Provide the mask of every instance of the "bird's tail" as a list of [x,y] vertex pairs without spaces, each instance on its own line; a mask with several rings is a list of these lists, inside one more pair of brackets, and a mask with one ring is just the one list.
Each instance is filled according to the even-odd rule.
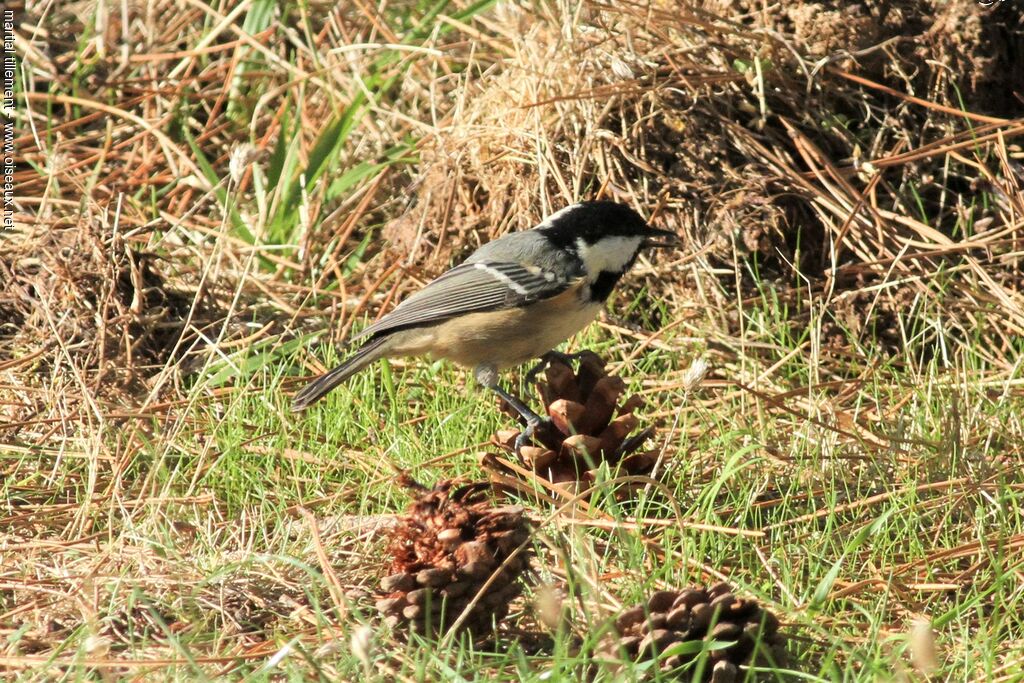
[[291,408],[293,412],[301,411],[327,394],[339,385],[371,363],[385,355],[387,351],[387,336],[370,341],[357,350],[354,354],[337,367],[309,381],[293,398]]

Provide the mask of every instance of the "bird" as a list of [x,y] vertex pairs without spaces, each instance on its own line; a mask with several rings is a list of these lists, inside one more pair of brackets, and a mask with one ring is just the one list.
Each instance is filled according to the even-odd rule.
[[515,442],[517,452],[545,420],[499,384],[499,371],[538,359],[542,360],[527,376],[535,375],[552,357],[566,357],[554,348],[594,321],[615,287],[644,249],[676,247],[680,240],[674,232],[653,228],[632,207],[606,199],[576,203],[558,210],[531,229],[509,233],[483,245],[460,264],[448,270],[350,339],[353,351],[340,365],[312,379],[293,396],[292,411],[302,411],[378,359],[389,357],[429,357],[445,359],[472,369],[476,381],[499,396],[518,413],[526,426]]

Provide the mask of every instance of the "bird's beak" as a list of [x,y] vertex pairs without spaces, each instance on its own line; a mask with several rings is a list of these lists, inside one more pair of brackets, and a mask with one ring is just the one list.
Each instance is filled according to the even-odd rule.
[[641,245],[644,248],[669,248],[679,246],[682,242],[676,233],[670,231],[650,228],[646,236]]

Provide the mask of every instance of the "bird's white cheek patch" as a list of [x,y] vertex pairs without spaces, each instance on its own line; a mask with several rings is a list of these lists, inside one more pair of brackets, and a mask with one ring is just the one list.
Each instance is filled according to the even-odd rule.
[[643,237],[635,236],[616,236],[603,238],[594,244],[587,244],[582,238],[578,238],[576,242],[577,252],[591,278],[595,278],[603,271],[621,273],[633,258],[640,246]]

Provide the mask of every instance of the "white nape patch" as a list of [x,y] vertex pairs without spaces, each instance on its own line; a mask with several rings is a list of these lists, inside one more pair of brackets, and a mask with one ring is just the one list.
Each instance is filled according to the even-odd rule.
[[536,228],[545,228],[553,226],[555,222],[576,210],[582,207],[582,203],[577,203],[565,207],[546,217]]
[[603,271],[621,273],[635,256],[643,240],[643,236],[612,236],[602,238],[593,244],[587,244],[583,238],[577,238],[576,245],[578,255],[585,267],[585,271],[590,279],[594,279]]
[[528,290],[505,274],[498,270],[489,266],[485,263],[480,262],[475,264],[475,268],[485,272],[503,283],[517,293],[524,296],[528,295]]

